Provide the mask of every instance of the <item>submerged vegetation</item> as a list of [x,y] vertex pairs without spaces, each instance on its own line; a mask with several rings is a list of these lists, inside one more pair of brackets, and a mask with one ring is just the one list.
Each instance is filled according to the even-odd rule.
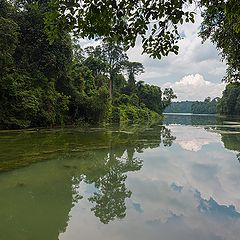
[[172,135],[170,129],[156,123],[149,125],[138,125],[124,126],[122,131],[118,126],[110,126],[107,128],[90,128],[86,129],[74,128],[52,129],[29,130],[1,131],[0,134],[0,148],[2,149],[0,157],[0,173],[14,169],[27,166],[37,162],[61,159],[66,157],[73,156],[77,160],[86,153],[90,151],[113,151],[115,148],[122,149],[119,157],[122,156],[125,150],[133,157],[132,154],[135,151],[141,152],[147,148],[158,148],[161,142],[165,146],[170,146],[175,139]]

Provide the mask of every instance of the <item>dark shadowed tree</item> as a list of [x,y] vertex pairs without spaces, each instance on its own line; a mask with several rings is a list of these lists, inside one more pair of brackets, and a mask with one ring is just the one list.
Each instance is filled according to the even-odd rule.
[[203,21],[201,27],[200,36],[204,39],[202,40],[210,39],[220,52],[223,60],[225,60],[227,65],[226,75],[223,80],[227,82],[234,82],[239,81],[240,77],[240,22],[239,18],[240,8],[240,1],[236,0],[227,0],[229,1],[222,0],[217,1],[202,1],[206,7],[202,15],[203,17]]
[[101,56],[103,60],[107,63],[108,67],[109,81],[109,95],[111,99],[113,96],[113,86],[118,74],[123,70],[124,66],[124,62],[128,59],[127,54],[126,54],[122,45],[118,45],[109,43],[104,43],[102,46],[102,52]]
[[143,73],[144,73],[144,68],[142,63],[137,62],[133,62],[125,61],[124,64],[126,71],[127,69],[128,77],[128,85],[132,91],[134,90],[136,82],[135,76],[140,74]]

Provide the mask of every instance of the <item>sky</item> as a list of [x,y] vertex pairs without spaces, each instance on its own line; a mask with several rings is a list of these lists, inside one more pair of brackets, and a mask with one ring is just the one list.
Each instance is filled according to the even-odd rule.
[[[142,80],[146,83],[156,85],[162,88],[172,87],[178,98],[174,101],[193,100],[203,100],[208,96],[212,98],[217,97],[221,97],[223,91],[226,85],[221,81],[225,73],[226,67],[225,63],[221,61],[221,58],[215,46],[209,41],[207,41],[202,44],[202,40],[198,35],[201,19],[199,12],[195,19],[195,23],[188,23],[181,26],[180,31],[182,36],[185,36],[179,42],[179,55],[172,54],[159,60],[150,58],[147,54],[141,55],[142,50],[140,41],[137,42],[135,47],[127,51],[130,61],[135,61],[140,62],[144,65],[145,71],[142,75],[138,76],[136,80]],[[82,44],[89,44],[85,41],[82,41]]]

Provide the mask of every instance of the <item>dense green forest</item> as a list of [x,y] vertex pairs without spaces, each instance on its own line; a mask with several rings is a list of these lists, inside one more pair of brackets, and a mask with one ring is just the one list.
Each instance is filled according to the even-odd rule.
[[218,104],[218,111],[220,114],[229,115],[240,115],[240,82],[234,82],[228,84],[223,92],[223,95]]
[[10,4],[8,0],[0,0],[0,90],[0,128],[11,129],[41,126],[50,126],[66,124],[78,124],[82,122],[127,122],[146,121],[159,117],[175,96],[171,88],[163,91],[158,87],[146,84],[142,81],[136,82],[136,75],[144,71],[143,64],[135,62],[130,62],[124,48],[121,44],[115,44],[105,41],[100,46],[82,49],[77,40],[72,37],[67,31],[60,31],[61,37],[50,44],[47,38],[44,21],[46,13],[49,9],[48,1],[21,1],[14,5]]
[[189,101],[173,102],[166,108],[164,112],[169,113],[184,113],[203,114],[216,114],[217,112],[217,107],[219,100],[219,98],[217,97],[211,100],[210,96],[203,101]]
[[[114,5],[112,1],[84,2],[84,7],[75,1],[64,1],[20,0],[16,1],[0,0],[0,127],[9,129],[42,126],[51,126],[67,124],[77,124],[83,122],[131,122],[148,120],[159,117],[175,96],[171,88],[163,91],[158,87],[136,81],[136,75],[142,73],[144,69],[141,63],[129,62],[126,53],[126,49],[135,45],[137,36],[142,36],[142,45],[144,52],[153,57],[160,58],[167,55],[171,52],[178,54],[177,42],[179,38],[178,25],[189,21],[194,22],[194,13],[182,7],[187,3],[193,4],[191,0],[177,1],[170,6],[166,3],[156,6],[146,2],[133,13],[138,4],[130,1],[120,1]],[[200,33],[203,40],[210,39],[220,51],[228,66],[225,79],[229,83],[219,104],[218,111],[223,114],[239,114],[238,82],[239,78],[239,49],[240,27],[238,17],[239,1],[222,1],[199,1],[199,5],[205,7]],[[74,38],[76,36],[92,38],[103,37],[102,45],[92,48],[82,49]],[[157,23],[150,27],[150,35],[146,37],[149,21],[154,17]],[[198,103],[195,107],[196,111],[203,110],[208,103]],[[175,14],[168,15],[173,10]],[[170,24],[174,28],[169,30]],[[231,91],[232,86],[237,89]]]
[[[94,38],[99,37],[116,42],[121,42],[128,48],[135,46],[137,39],[142,41],[143,53],[146,53],[155,58],[159,59],[172,53],[177,54],[179,50],[178,42],[182,37],[179,29],[182,24],[195,21],[196,9],[200,9],[203,20],[199,29],[199,34],[203,41],[210,40],[216,47],[220,53],[221,57],[225,62],[227,67],[223,80],[228,83],[235,83],[240,81],[240,40],[240,23],[239,19],[240,5],[240,0],[206,0],[158,1],[134,1],[128,0],[110,1],[106,0],[92,1],[81,1],[80,5],[78,0],[68,1],[61,0],[57,1],[52,1],[51,8],[46,17],[46,27],[49,39],[53,41],[58,38],[62,29],[71,29],[73,33],[82,37]],[[237,83],[227,87],[219,108],[219,112],[223,114],[239,114],[238,106],[234,110],[233,105],[240,106],[236,98],[230,98],[232,102],[224,100],[227,93],[232,86],[239,88]],[[200,111],[206,107],[207,103],[198,103],[196,106],[196,111]],[[211,106],[211,113],[216,108]]]

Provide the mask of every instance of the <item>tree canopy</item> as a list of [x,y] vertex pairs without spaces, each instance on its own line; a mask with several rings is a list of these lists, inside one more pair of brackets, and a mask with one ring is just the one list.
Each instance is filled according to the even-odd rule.
[[61,30],[72,31],[82,37],[87,37],[91,39],[101,37],[111,42],[123,43],[126,48],[132,47],[135,45],[138,35],[141,39],[144,52],[155,58],[160,58],[167,55],[171,52],[177,53],[178,49],[177,42],[180,37],[178,30],[178,25],[189,21],[194,22],[194,12],[190,11],[186,6],[192,4],[193,0],[171,0],[167,1],[161,0],[154,1],[146,0],[94,0],[87,0],[81,1],[75,0],[67,1],[63,0],[57,1],[51,0],[51,11],[48,12],[45,19],[47,31],[51,40],[55,38]]
[[19,128],[62,125],[63,124],[80,124],[84,122],[90,123],[115,121],[122,122],[150,121],[154,118],[159,118],[167,103],[163,97],[162,90],[156,86],[151,86],[143,83],[139,84],[134,81],[131,89],[129,83],[124,76],[126,61],[135,67],[128,68],[135,75],[144,69],[141,63],[132,63],[128,61],[128,57],[124,48],[121,44],[105,42],[99,46],[82,49],[77,40],[72,39],[71,35],[65,31],[60,31],[61,36],[50,45],[47,38],[44,21],[45,15],[49,10],[48,1],[21,1],[14,5],[6,0],[0,0],[1,23],[0,28],[0,65],[1,69],[0,76],[0,128]]
[[204,40],[209,39],[215,44],[218,50],[220,50],[222,58],[226,61],[227,67],[226,75],[224,79],[227,82],[235,82],[240,80],[240,1],[236,0],[229,0],[227,1],[221,0],[219,1],[209,1],[206,5],[207,7],[202,14],[203,20],[201,27],[200,35]]
[[234,83],[230,83],[228,84],[223,92],[223,95],[218,104],[218,111],[220,114],[229,115],[240,115],[240,83],[238,82]]
[[[189,10],[192,4],[196,4],[202,7],[204,19],[200,33],[204,40],[210,38],[222,52],[223,57],[228,65],[227,80],[231,82],[239,82],[239,35],[240,31],[239,22],[239,1],[233,0],[201,0],[197,1],[187,0],[162,0],[152,1],[138,0],[134,1],[126,0],[111,1],[107,0],[94,1],[84,0],[59,1],[53,0],[46,1],[38,0],[29,1],[25,0],[20,0],[13,3],[7,0],[0,0],[0,45],[1,49],[0,58],[0,126],[4,128],[17,128],[33,126],[47,126],[63,124],[74,124],[83,120],[91,122],[114,121],[134,121],[140,119],[149,119],[153,117],[158,117],[176,96],[171,89],[163,90],[159,87],[136,81],[135,76],[143,72],[143,64],[129,61],[125,50],[134,45],[140,36],[144,52],[153,57],[160,58],[167,55],[171,52],[178,53],[177,42],[180,38],[178,27],[185,22],[194,21],[194,12]],[[103,44],[96,47],[90,47],[84,50],[72,38],[71,32],[81,37],[96,38],[100,37],[104,39]],[[128,80],[124,75],[124,68],[128,73]]]
[[46,13],[45,18],[46,28],[50,40],[52,41],[60,34],[57,34],[63,30],[71,31],[81,37],[87,37],[91,39],[100,37],[110,42],[121,43],[127,48],[135,46],[137,39],[141,40],[143,49],[143,53],[146,53],[155,58],[160,58],[167,55],[171,52],[177,54],[179,48],[177,43],[180,38],[179,26],[186,22],[194,22],[195,11],[190,10],[199,8],[202,13],[203,19],[200,34],[203,40],[210,39],[221,52],[222,58],[226,60],[228,67],[225,80],[230,82],[239,80],[240,59],[239,54],[239,48],[240,21],[239,17],[240,7],[240,2],[237,0],[172,0],[158,0],[154,1],[146,0],[113,0],[82,0],[84,1],[74,0],[69,1],[61,0],[57,1],[51,0],[51,10]]

